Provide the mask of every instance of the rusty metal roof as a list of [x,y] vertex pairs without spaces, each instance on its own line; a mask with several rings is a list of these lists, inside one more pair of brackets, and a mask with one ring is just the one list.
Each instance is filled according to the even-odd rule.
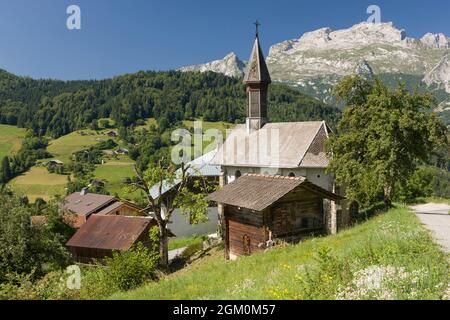
[[147,228],[152,221],[152,218],[142,217],[110,216],[96,215],[92,215],[81,227],[66,244],[68,247],[77,247],[101,249],[116,250],[128,250]]
[[344,198],[326,190],[308,181],[303,177],[295,177],[273,176],[254,174],[246,174],[208,196],[209,200],[257,211],[261,211],[273,204],[287,194],[300,186],[312,192],[319,194],[323,197],[335,200],[343,199]]

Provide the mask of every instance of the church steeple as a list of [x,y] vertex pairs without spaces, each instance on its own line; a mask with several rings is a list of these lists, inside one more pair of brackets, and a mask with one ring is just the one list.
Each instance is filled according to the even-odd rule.
[[247,118],[246,122],[247,126],[247,131],[250,132],[260,129],[267,121],[267,96],[268,86],[271,82],[270,76],[259,41],[259,23],[256,21],[256,34],[253,48],[244,78],[244,83],[246,84],[247,100]]

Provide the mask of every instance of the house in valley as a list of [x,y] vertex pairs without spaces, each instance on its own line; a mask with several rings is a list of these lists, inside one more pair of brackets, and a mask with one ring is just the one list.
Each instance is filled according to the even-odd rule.
[[299,238],[320,230],[325,233],[336,233],[339,228],[347,223],[348,215],[342,193],[335,185],[333,176],[326,171],[328,160],[325,150],[325,143],[331,131],[325,121],[274,123],[269,123],[267,114],[267,94],[271,79],[262,51],[257,32],[244,79],[247,94],[246,123],[237,126],[220,147],[211,163],[221,167],[220,185],[222,189],[217,191],[210,196],[210,200],[218,202],[221,229],[227,248],[227,257],[232,258],[264,249],[276,238]]
[[117,155],[125,155],[129,154],[129,150],[125,148],[119,148],[113,152]]
[[135,216],[139,216],[142,208],[132,203],[124,201],[120,201],[114,196],[95,194],[89,192],[88,188],[84,188],[81,192],[75,192],[66,197],[61,205],[61,207],[65,214],[66,219],[76,228],[80,228],[92,215],[98,215]]
[[74,261],[81,263],[93,263],[96,259],[100,261],[106,257],[111,257],[114,251],[126,251],[139,242],[148,248],[151,244],[149,233],[150,228],[156,224],[154,220],[148,217],[132,217],[120,216],[94,215],[86,222],[79,229],[66,244],[73,257]]
[[113,131],[110,131],[106,133],[107,136],[112,138],[117,137],[118,137],[118,136],[117,132]]
[[50,160],[47,164],[48,166],[52,166],[54,167],[59,166],[63,166],[64,164],[63,162],[57,159],[52,159],[54,160]]

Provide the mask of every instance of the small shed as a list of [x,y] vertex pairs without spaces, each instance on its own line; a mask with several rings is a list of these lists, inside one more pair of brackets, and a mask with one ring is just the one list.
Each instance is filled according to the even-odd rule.
[[113,137],[111,138],[116,137],[119,135],[114,131],[110,131],[105,134],[109,137]]
[[95,260],[101,260],[107,257],[111,257],[113,251],[127,251],[135,244],[139,242],[148,247],[150,246],[149,229],[157,223],[153,219],[146,217],[131,217],[103,215],[93,215],[81,227],[66,244],[75,261],[79,263],[91,263]]
[[105,182],[101,180],[97,179],[91,179],[90,182],[90,186],[93,186],[101,188],[105,187]]
[[309,182],[303,177],[295,177],[273,176],[253,174],[248,174],[241,177],[210,195],[209,200],[224,204],[225,234],[225,243],[226,255],[228,259],[263,251],[278,240],[290,241],[296,241],[308,235],[325,233],[327,220],[327,213],[324,207],[324,199],[338,201],[344,198]]
[[115,154],[120,155],[125,155],[129,154],[129,150],[125,148],[120,148],[116,150],[115,153]]
[[50,160],[47,164],[48,166],[53,167],[59,166],[63,166],[64,164],[63,162],[57,159],[52,159],[54,160]]

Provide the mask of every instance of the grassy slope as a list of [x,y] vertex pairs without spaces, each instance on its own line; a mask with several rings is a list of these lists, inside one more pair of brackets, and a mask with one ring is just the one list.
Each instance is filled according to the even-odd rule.
[[419,223],[415,216],[404,207],[399,207],[376,217],[365,223],[332,236],[307,240],[298,245],[276,249],[264,254],[258,254],[233,261],[224,261],[222,250],[217,250],[180,271],[170,275],[158,282],[148,284],[133,291],[115,294],[112,299],[331,299],[336,298],[336,292],[348,287],[357,271],[373,266],[386,266],[403,267],[407,275],[419,274],[417,282],[413,276],[403,281],[397,281],[402,275],[395,276],[395,298],[411,298],[422,299],[442,297],[448,285],[448,266],[445,255],[432,241],[429,235]]
[[43,198],[44,200],[48,200],[56,195],[65,195],[65,189],[67,182],[67,176],[49,173],[45,167],[41,166],[34,166],[27,172],[13,179],[9,184],[10,188],[15,192],[26,195],[30,201],[34,201],[37,198]]
[[171,250],[197,245],[201,245],[203,242],[203,237],[198,235],[199,236],[195,235],[190,237],[178,238],[170,239],[169,242],[169,250]]
[[[10,185],[13,190],[28,196],[32,201],[38,197],[41,197],[47,200],[58,194],[63,196],[68,177],[54,174],[49,174],[42,166],[34,166],[30,171],[12,181]],[[66,163],[70,162],[71,155],[75,152],[96,144],[103,140],[110,139],[104,133],[114,129],[107,129],[96,132],[89,129],[74,132],[51,141],[47,149],[53,156],[53,158],[58,159]],[[94,173],[95,177],[106,182],[106,189],[113,195],[117,194],[122,197],[132,200],[140,195],[138,193],[132,194],[125,194],[123,188],[122,181],[127,177],[132,177],[134,174],[133,166],[135,162],[126,156],[119,156],[119,158],[108,160],[102,165],[98,165]],[[6,126],[0,125],[0,155],[2,154],[2,150],[5,149],[6,154],[11,154],[11,146],[6,142],[13,141],[16,149],[20,148],[21,139],[24,135],[25,131],[12,126]],[[234,125],[221,122],[203,122],[203,130],[214,129],[224,130]],[[146,126],[137,127],[138,129],[150,126],[156,124],[155,119],[148,119]],[[193,121],[185,121],[185,125],[190,129],[193,125]],[[204,142],[205,147],[210,142]]]
[[22,141],[25,136],[26,130],[21,128],[18,128],[14,126],[0,124],[0,159],[6,156],[11,156],[20,149]]
[[[67,182],[67,176],[49,173],[46,168],[41,165],[36,165],[28,171],[12,180],[9,185],[13,191],[26,195],[32,202],[37,198],[41,198],[48,200],[57,195],[65,195],[65,189]],[[95,144],[102,140],[109,139],[106,135],[90,130],[80,130],[51,141],[47,149],[55,158],[67,163],[69,162],[72,154],[73,153],[84,148]]]
[[102,165],[98,165],[94,173],[95,177],[102,180],[106,182],[106,189],[112,194],[119,194],[119,196],[125,196],[125,195],[122,189],[123,185],[123,180],[128,177],[132,177],[135,175],[133,167],[135,162],[128,157],[123,155],[119,156],[117,160],[108,160]]
[[71,155],[75,152],[83,149],[90,146],[94,145],[103,140],[107,140],[109,137],[103,134],[99,131],[98,133],[92,130],[80,130],[61,137],[55,140],[51,141],[47,149],[55,158],[60,160],[64,162],[68,162],[71,158]]

